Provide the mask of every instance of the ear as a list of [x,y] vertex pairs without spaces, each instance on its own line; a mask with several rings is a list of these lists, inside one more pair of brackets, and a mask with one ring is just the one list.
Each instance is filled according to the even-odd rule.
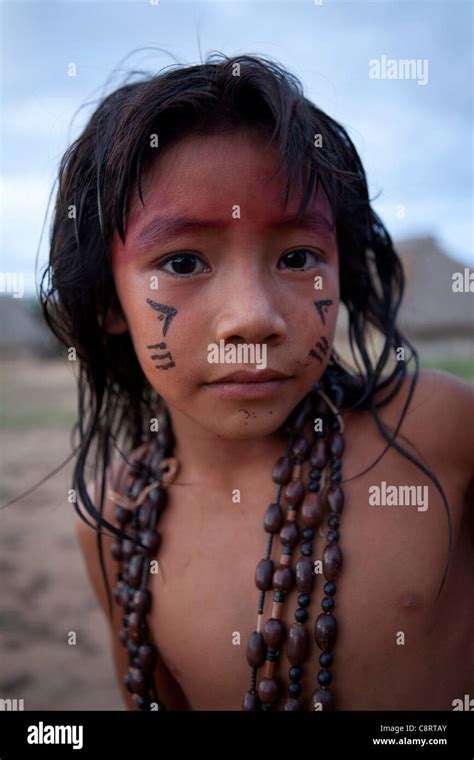
[[111,334],[116,334],[114,335],[122,334],[128,331],[128,324],[124,313],[121,307],[117,306],[118,307],[110,307],[104,315],[101,311],[97,315],[98,322],[103,326],[105,332]]

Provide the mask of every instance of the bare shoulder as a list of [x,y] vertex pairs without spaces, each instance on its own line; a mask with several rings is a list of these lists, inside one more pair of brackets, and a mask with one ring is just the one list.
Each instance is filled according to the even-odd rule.
[[[407,437],[424,456],[431,461],[442,461],[446,467],[452,467],[464,475],[468,482],[474,475],[474,386],[446,372],[435,370],[424,370],[419,373],[404,421],[401,427],[401,434]],[[408,398],[414,375],[410,374],[406,378],[399,392],[390,404],[380,410],[381,418],[393,427],[397,424],[404,406]]]
[[[122,682],[128,667],[128,654],[118,638],[123,611],[116,603],[112,601],[112,617],[109,616],[109,607],[98,547],[98,533],[77,515],[75,525],[77,538],[82,554],[88,578],[98,602],[108,621],[113,658],[122,697],[127,709],[137,710],[136,704]],[[186,698],[159,656],[155,672],[158,693],[168,709],[177,710],[187,709]],[[111,532],[104,528],[102,538],[104,566],[110,590],[114,588],[118,566],[111,556],[111,544],[115,540]],[[103,518],[116,528],[120,528],[115,517],[115,505],[106,497],[102,513]],[[109,487],[116,488],[117,478],[122,469],[119,462],[106,475],[106,494]],[[94,506],[98,509],[98,483],[88,482],[87,489]],[[140,449],[136,449],[128,460],[133,461]],[[83,513],[92,522],[86,511],[82,508]]]

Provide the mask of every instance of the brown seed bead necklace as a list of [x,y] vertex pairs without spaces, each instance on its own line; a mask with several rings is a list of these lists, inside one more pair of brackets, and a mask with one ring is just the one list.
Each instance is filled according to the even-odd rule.
[[[312,698],[311,709],[334,710],[334,699],[328,687],[332,679],[333,648],[337,637],[337,622],[333,615],[336,581],[342,568],[342,555],[339,545],[339,519],[344,503],[341,481],[341,458],[344,448],[342,417],[337,409],[342,405],[343,393],[333,375],[327,375],[329,397],[318,383],[292,414],[293,420],[287,428],[289,439],[286,454],[278,460],[271,477],[277,486],[274,502],[266,509],[263,529],[269,534],[264,558],[257,564],[255,580],[259,593],[256,630],[249,637],[246,660],[251,667],[251,687],[243,697],[242,710],[270,710],[279,697],[280,685],[274,672],[285,640],[285,628],[282,620],[285,598],[295,585],[299,593],[294,625],[290,626],[285,651],[290,662],[288,696],[283,709],[289,711],[306,709],[299,699],[301,693],[302,665],[307,657],[309,636],[305,626],[315,579],[313,571],[313,542],[327,506],[329,512],[327,541],[322,560],[322,568],[326,581],[321,606],[323,611],[315,621],[314,636],[320,650],[318,684]],[[113,598],[124,610],[119,638],[128,653],[128,668],[123,682],[140,710],[166,710],[165,705],[159,700],[154,675],[157,653],[147,620],[152,601],[148,585],[151,573],[151,563],[159,550],[160,536],[156,529],[159,518],[168,501],[167,489],[176,476],[179,464],[173,455],[175,441],[168,413],[165,427],[144,448],[142,456],[134,461],[130,468],[123,466],[118,491],[109,490],[109,498],[116,503],[116,519],[126,539],[117,538],[111,546],[112,557],[118,564]],[[313,432],[311,445],[305,440],[305,426],[315,415],[322,420],[322,430]],[[262,628],[266,591],[274,590],[271,616]],[[278,565],[275,570],[271,556],[274,538],[277,533],[282,547]],[[302,466],[309,457],[311,467],[307,494],[302,478]],[[294,571],[290,566],[293,551],[302,538]],[[279,503],[285,486],[286,515]],[[263,666],[263,675],[257,686],[257,670]],[[302,526],[298,525],[298,510]]]

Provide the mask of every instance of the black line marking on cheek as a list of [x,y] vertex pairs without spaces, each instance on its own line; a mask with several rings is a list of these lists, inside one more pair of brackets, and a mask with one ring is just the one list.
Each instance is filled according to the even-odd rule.
[[310,355],[314,357],[320,362],[322,363],[322,359],[312,348],[309,352],[309,356]]
[[321,319],[323,326],[327,325],[326,324],[325,319],[325,314],[327,313],[328,309],[334,302],[330,299],[326,299],[324,300],[319,300],[314,302],[314,305]]
[[157,369],[166,370],[175,366],[175,362],[173,361],[165,365],[155,365],[155,366]]
[[166,343],[164,342],[160,342],[162,343],[152,344],[148,345],[147,348],[150,349],[156,349],[154,348],[165,349],[166,347]]
[[151,299],[147,298],[147,302],[150,306],[150,307],[159,312],[162,312],[158,318],[160,322],[164,320],[163,335],[164,337],[166,335],[172,320],[177,314],[177,310],[173,307],[168,305],[160,304],[156,302]]
[[320,340],[316,342],[316,346],[321,353],[325,355],[327,353],[328,349],[328,342],[325,336],[322,336],[321,340]]
[[168,357],[172,360],[172,356],[170,352],[167,352],[163,354],[152,354],[150,358],[153,360],[159,360],[164,359]]

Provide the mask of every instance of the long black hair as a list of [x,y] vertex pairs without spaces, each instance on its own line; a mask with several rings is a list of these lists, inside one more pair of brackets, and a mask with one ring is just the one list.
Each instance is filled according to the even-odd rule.
[[[440,484],[428,469],[395,441],[418,380],[417,353],[397,328],[396,320],[405,284],[402,267],[385,226],[371,207],[365,173],[356,150],[345,128],[306,98],[300,81],[276,62],[260,56],[226,56],[214,53],[198,66],[174,65],[157,74],[140,75],[138,81],[125,83],[101,100],[79,137],[69,147],[61,160],[50,240],[50,259],[40,283],[40,297],[45,317],[52,330],[68,348],[74,347],[79,361],[78,393],[77,458],[72,482],[88,516],[76,505],[79,516],[98,530],[98,548],[107,591],[110,597],[102,554],[102,527],[120,536],[120,531],[103,518],[105,477],[115,449],[125,455],[150,438],[149,418],[167,415],[164,402],[147,381],[137,359],[129,333],[113,336],[104,330],[104,317],[109,309],[119,306],[110,263],[110,244],[115,231],[124,242],[129,205],[137,190],[143,204],[141,177],[163,150],[189,134],[217,134],[245,127],[258,131],[279,154],[279,170],[286,173],[285,205],[294,181],[300,189],[306,182],[300,215],[321,186],[331,204],[339,248],[341,301],[347,308],[349,339],[355,367],[344,364],[333,349],[328,370],[344,389],[344,409],[369,410],[387,444],[381,455],[392,445],[429,476],[442,495],[449,523],[449,555],[451,548],[451,526],[449,508]],[[413,358],[416,367],[396,430],[388,431],[377,411],[398,393],[407,376],[407,364]],[[95,505],[86,488],[86,471],[92,451],[101,486]],[[384,341],[378,359],[372,360],[368,345],[369,333],[375,329]],[[158,154],[149,137],[159,135]]]

